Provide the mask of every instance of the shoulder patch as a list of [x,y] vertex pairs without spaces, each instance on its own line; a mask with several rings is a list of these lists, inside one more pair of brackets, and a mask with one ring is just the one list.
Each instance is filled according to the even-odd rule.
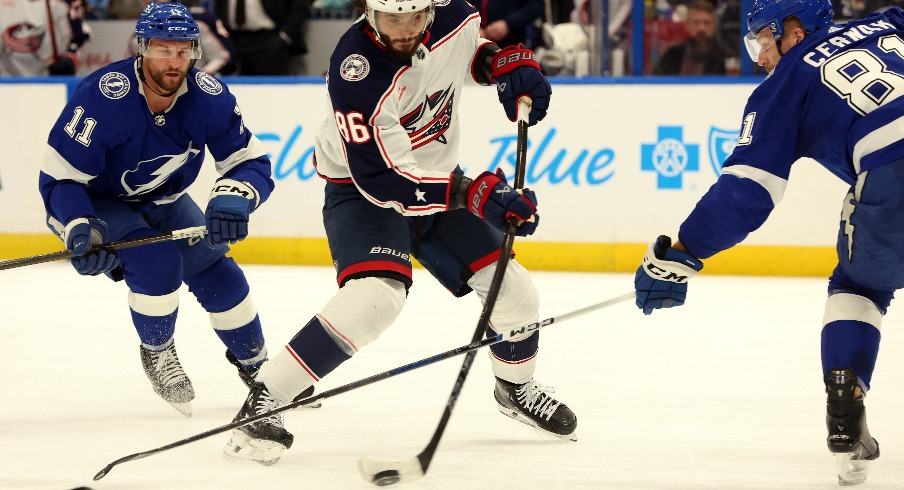
[[368,74],[370,69],[368,60],[364,56],[357,54],[352,54],[344,59],[340,67],[340,76],[347,81],[359,81],[365,78]]
[[110,99],[116,100],[125,96],[130,91],[130,81],[124,74],[117,72],[111,72],[104,75],[99,81],[98,86],[103,95]]
[[221,93],[223,89],[222,84],[215,78],[200,70],[195,77],[196,84],[205,92],[211,95],[217,95]]
[[435,6],[444,6],[448,5],[451,1],[452,0],[436,0],[435,2]]

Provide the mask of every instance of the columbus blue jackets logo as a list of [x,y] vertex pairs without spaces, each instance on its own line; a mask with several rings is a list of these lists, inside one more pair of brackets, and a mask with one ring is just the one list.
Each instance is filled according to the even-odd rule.
[[3,31],[2,37],[3,45],[10,51],[16,53],[34,53],[40,48],[44,35],[44,28],[27,23],[14,24]]
[[708,140],[709,155],[711,165],[716,175],[721,175],[722,165],[737,145],[739,134],[739,130],[727,130],[711,127]]
[[192,148],[192,142],[184,153],[172,155],[163,155],[139,162],[134,170],[127,171],[122,174],[120,183],[126,192],[123,196],[135,196],[149,193],[166,182],[178,170],[198,154],[201,150]]
[[424,102],[411,111],[400,118],[401,123],[408,133],[412,144],[412,149],[416,149],[434,140],[444,144],[447,143],[444,133],[448,130],[451,124],[454,99],[454,92],[451,85],[447,89],[433,93],[425,98]]
[[365,78],[370,71],[369,63],[363,55],[353,54],[344,59],[340,66],[340,76],[347,81],[359,81]]
[[125,96],[130,91],[130,83],[128,79],[124,74],[117,72],[111,72],[104,75],[99,82],[99,88],[104,96],[111,99],[119,99]]
[[205,92],[212,95],[217,95],[222,92],[223,88],[221,83],[213,77],[202,71],[200,71],[195,75],[195,80],[198,86]]

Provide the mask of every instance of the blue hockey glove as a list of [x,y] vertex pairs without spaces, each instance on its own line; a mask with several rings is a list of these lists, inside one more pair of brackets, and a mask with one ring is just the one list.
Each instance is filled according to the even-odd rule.
[[515,216],[520,222],[515,235],[522,236],[528,236],[536,230],[539,220],[539,216],[536,212],[537,200],[534,192],[526,188],[520,193],[511,188],[507,183],[505,176],[501,169],[497,169],[496,173],[487,171],[482,173],[468,185],[466,196],[467,208],[473,213],[485,219],[493,226],[501,231],[506,231],[509,219]]
[[663,235],[650,245],[641,265],[637,270],[635,275],[636,305],[648,315],[656,309],[683,305],[687,294],[687,281],[703,268],[703,263],[688,253],[671,248],[671,239],[667,236]]
[[492,80],[496,83],[499,100],[503,104],[505,112],[509,120],[514,122],[518,117],[517,111],[519,98],[523,96],[530,96],[532,104],[528,119],[528,125],[532,126],[545,117],[548,109],[551,92],[551,85],[543,74],[533,52],[522,44],[505,47],[495,54],[492,59]]
[[105,222],[96,218],[79,218],[69,222],[64,230],[63,237],[66,248],[76,256],[69,260],[80,275],[96,275],[109,272],[118,266],[120,261],[114,250],[95,249],[91,250],[92,246],[104,243],[107,232],[107,226]]
[[205,214],[206,226],[208,231],[207,240],[212,246],[227,242],[233,244],[247,237],[248,231],[249,214],[256,208],[258,199],[256,190],[248,183],[231,179],[222,179],[217,182],[212,190]]

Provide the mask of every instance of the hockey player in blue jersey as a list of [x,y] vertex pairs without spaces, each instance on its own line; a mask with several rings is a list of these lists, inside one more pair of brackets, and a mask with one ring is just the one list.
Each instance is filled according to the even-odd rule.
[[[462,296],[473,290],[482,299],[486,298],[509,215],[520,220],[519,235],[530,235],[537,226],[536,199],[532,191],[513,192],[502,175],[487,171],[471,179],[458,170],[460,123],[457,108],[466,76],[485,86],[494,83],[509,120],[516,120],[517,98],[527,94],[534,101],[528,123],[534,124],[546,115],[551,89],[531,51],[519,45],[502,49],[479,36],[480,18],[476,10],[464,0],[357,0],[357,7],[366,14],[346,31],[331,56],[328,78],[329,112],[315,139],[315,162],[318,173],[326,180],[323,218],[340,289],[280,352],[262,366],[255,385],[236,418],[246,418],[293,400],[381,334],[398,317],[412,283],[412,256],[455,296]],[[550,396],[552,390],[533,379],[539,338],[537,331],[526,337],[491,347],[490,359],[496,380],[495,397],[501,413],[565,439],[573,439],[577,421],[571,409]],[[538,320],[539,297],[526,270],[514,259],[508,266],[490,321],[491,328],[508,329]],[[227,455],[273,464],[294,439],[284,428],[279,414],[234,430],[225,449]]]
[[[227,244],[246,238],[249,214],[267,199],[273,188],[270,162],[261,143],[245,126],[235,98],[224,84],[192,66],[201,55],[197,26],[188,10],[179,3],[150,3],[142,11],[135,30],[139,45],[138,57],[115,62],[91,74],[80,83],[51,130],[39,182],[49,226],[75,255],[71,262],[82,275],[104,274],[124,281],[129,290],[128,303],[140,341],[140,358],[155,392],[185,415],[190,415],[194,389],[179,363],[173,339],[179,301],[178,292],[182,281],[210,315],[212,327],[227,348],[227,355],[247,385],[267,355],[260,321],[242,270],[226,255]],[[112,252],[88,250],[95,244],[132,239],[184,228],[207,225],[208,238],[161,243]],[[205,214],[185,191],[197,178],[207,146],[222,177],[214,184]]]
[[703,267],[701,260],[732,247],[762,225],[783,195],[793,162],[805,156],[815,160],[851,187],[842,202],[837,244],[838,263],[829,280],[821,340],[822,371],[827,394],[828,449],[837,456],[839,484],[857,484],[866,479],[869,461],[879,457],[879,446],[867,428],[863,400],[869,387],[878,354],[881,321],[896,291],[904,286],[904,214],[900,210],[904,191],[904,128],[904,13],[898,7],[841,25],[834,25],[829,0],[756,0],[748,17],[747,44],[752,57],[770,73],[748,98],[737,148],[725,162],[721,177],[706,193],[680,227],[676,243],[662,235],[650,247],[635,277],[636,304],[646,312],[684,304],[688,279]]

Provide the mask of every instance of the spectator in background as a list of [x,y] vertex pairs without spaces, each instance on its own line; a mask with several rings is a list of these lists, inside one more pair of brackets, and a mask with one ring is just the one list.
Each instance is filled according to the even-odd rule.
[[695,0],[689,6],[685,28],[689,38],[685,43],[674,46],[667,50],[660,58],[653,71],[654,75],[726,75],[726,59],[730,57],[727,50],[716,38],[717,25],[714,5],[707,0]]
[[72,28],[70,24],[70,6],[63,0],[5,0],[0,3],[0,30],[3,34],[0,43],[0,75],[9,76],[37,76],[74,74],[77,61],[74,52],[69,51],[70,43],[72,39]]
[[521,43],[533,48],[536,43],[528,35],[528,30],[536,20],[543,17],[545,8],[544,0],[468,0],[479,12],[481,16],[480,36],[494,42],[501,48]]
[[291,75],[292,56],[300,56],[307,52],[305,37],[306,27],[310,12],[310,0],[214,0],[214,8],[217,15],[226,25],[239,56],[240,75]]
[[[185,2],[199,28],[199,39],[202,50],[202,57],[194,66],[210,75],[230,75],[237,72],[237,55],[228,33],[220,20],[212,13],[201,7],[190,7],[190,2]],[[138,45],[136,36],[132,35],[129,40],[129,50],[133,57],[138,55]],[[152,3],[148,0],[142,0],[143,6]],[[161,0],[161,3],[168,3],[170,0]]]

